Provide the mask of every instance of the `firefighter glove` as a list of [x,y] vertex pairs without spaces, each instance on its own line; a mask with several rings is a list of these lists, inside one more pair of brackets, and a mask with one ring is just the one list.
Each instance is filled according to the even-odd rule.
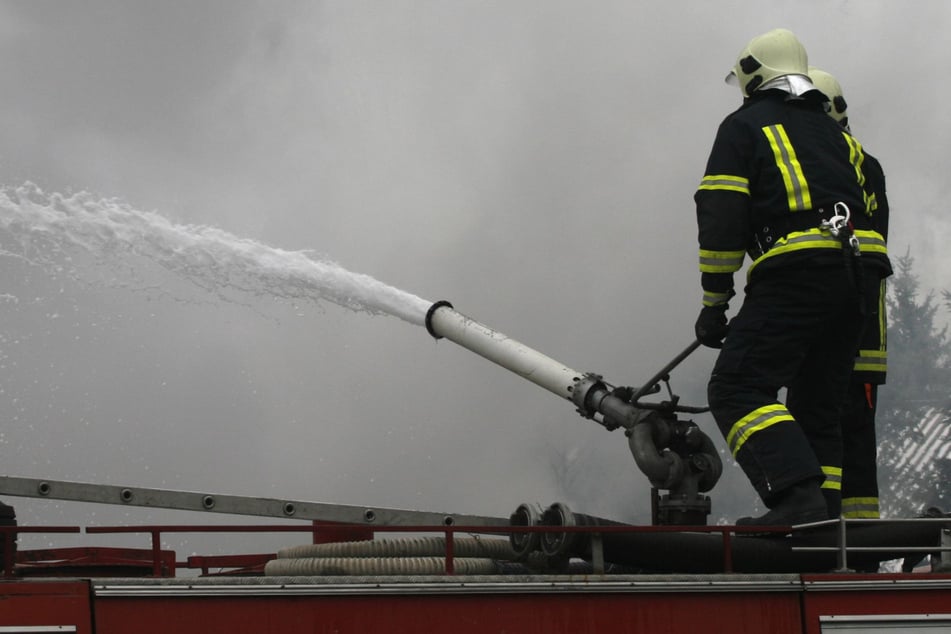
[[721,348],[723,339],[725,338],[729,330],[728,322],[726,316],[727,304],[722,304],[713,306],[704,306],[701,311],[695,324],[695,333],[698,340],[705,346],[712,348]]

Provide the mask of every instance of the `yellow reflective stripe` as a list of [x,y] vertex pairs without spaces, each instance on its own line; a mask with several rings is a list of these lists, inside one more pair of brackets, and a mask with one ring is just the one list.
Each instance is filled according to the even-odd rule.
[[787,421],[795,421],[787,409],[782,404],[770,404],[756,409],[734,423],[726,439],[734,458],[746,441],[754,434],[776,424]]
[[702,306],[715,306],[725,304],[728,302],[731,296],[729,292],[713,292],[704,290],[702,301]]
[[745,255],[745,251],[719,251],[699,249],[699,268],[702,273],[732,273],[740,269],[742,266]]
[[780,172],[786,189],[788,202],[790,211],[798,211],[811,209],[812,205],[810,192],[798,158],[782,124],[776,124],[762,128],[773,151],[776,165]]
[[857,181],[864,193],[865,211],[866,215],[871,215],[872,210],[877,209],[877,202],[873,194],[869,195],[865,190],[866,179],[864,173],[863,166],[865,155],[860,142],[849,134],[845,132],[842,132],[850,151],[850,162],[855,169]]
[[701,183],[698,188],[702,190],[710,190],[733,191],[749,195],[749,183],[748,179],[740,176],[730,175],[705,175],[702,179]]
[[[791,233],[784,237],[779,239],[771,249],[752,263],[747,273],[748,279],[756,266],[769,258],[796,251],[819,248],[824,249],[841,249],[842,245],[839,239],[818,228],[814,228],[804,231]],[[857,230],[853,233],[859,241],[860,252],[865,254],[874,253],[887,255],[887,247],[885,241],[878,232],[869,230]]]
[[813,228],[802,232],[793,232],[784,237],[779,239],[771,249],[752,263],[747,273],[748,279],[756,266],[767,259],[786,253],[808,249],[842,249],[841,242],[817,228]]
[[887,248],[886,241],[879,232],[872,230],[855,230],[854,234],[859,241],[860,249],[860,253],[878,253],[887,255]]
[[887,329],[886,306],[886,284],[885,279],[881,279],[879,290],[878,315],[879,341],[882,348],[884,350],[887,344]]
[[854,367],[855,371],[883,372],[887,372],[887,351],[883,350],[862,349],[859,353],[855,360]]
[[858,518],[877,519],[880,517],[879,502],[879,497],[852,497],[848,498],[843,498],[841,512],[843,517],[848,518]]
[[837,490],[841,490],[842,482],[842,467],[826,466],[821,466],[822,471],[826,477],[821,486],[822,489]]
[[843,131],[842,133],[850,150],[850,162],[853,166],[856,172],[857,182],[864,188],[866,179],[862,168],[864,161],[864,152],[860,142],[849,134]]

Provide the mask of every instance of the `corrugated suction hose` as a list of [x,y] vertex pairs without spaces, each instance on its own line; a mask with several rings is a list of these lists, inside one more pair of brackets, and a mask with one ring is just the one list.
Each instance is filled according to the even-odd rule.
[[[446,541],[444,537],[421,537],[390,540],[377,540],[300,545],[282,549],[278,553],[278,558],[266,564],[265,575],[272,576],[323,575],[428,575],[444,574],[446,569]],[[453,541],[453,563],[456,574],[493,574],[499,571],[498,561],[514,561],[518,556],[507,539],[498,539],[474,537],[455,537]]]
[[[441,575],[446,573],[445,557],[312,557],[314,558],[276,559],[267,562],[265,569],[265,576],[288,576],[387,575]],[[455,574],[470,575],[498,574],[499,568],[495,561],[490,559],[453,558]]]

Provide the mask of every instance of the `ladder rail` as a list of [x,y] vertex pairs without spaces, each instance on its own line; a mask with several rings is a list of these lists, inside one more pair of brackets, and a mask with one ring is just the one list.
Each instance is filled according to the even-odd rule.
[[337,504],[259,497],[215,494],[152,488],[111,485],[9,476],[0,476],[0,495],[117,505],[146,507],[277,518],[311,520],[369,526],[456,526],[505,526],[509,523],[507,518],[379,507]]

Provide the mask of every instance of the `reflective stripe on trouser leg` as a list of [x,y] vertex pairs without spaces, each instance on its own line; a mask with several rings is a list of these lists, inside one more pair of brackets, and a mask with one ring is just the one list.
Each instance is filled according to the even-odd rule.
[[[713,377],[709,387],[711,409],[735,458],[764,502],[769,506],[777,493],[800,481],[821,477],[819,466],[799,426],[782,404],[771,403],[755,409],[737,419],[733,424],[722,422],[729,420],[732,401],[733,388],[722,383],[722,377]],[[738,393],[747,397],[752,395],[747,389]]]
[[[820,464],[835,466],[841,464],[841,437],[839,433],[839,400],[844,393],[857,343],[857,329],[847,327],[859,322],[858,296],[849,273],[840,266],[825,266],[812,269],[763,270],[753,277],[719,355],[708,386],[708,402],[719,427],[739,463],[765,502],[794,484],[809,479],[824,480]],[[780,388],[801,384],[801,402],[822,403],[821,407],[802,406],[803,414],[778,402]],[[829,459],[818,460],[806,431],[828,434]],[[807,367],[814,376],[804,382]]]
[[876,519],[880,518],[879,501],[879,497],[851,497],[842,499],[842,516],[848,518],[859,518]]
[[842,509],[841,491],[842,477],[842,468],[836,466],[822,465],[822,470],[825,475],[825,479],[821,485],[821,491],[826,503],[828,513],[831,518],[837,518],[841,515]]
[[838,467],[823,465],[821,468],[825,476],[822,486],[823,489],[828,489],[837,491],[841,491],[842,483],[842,468]]

